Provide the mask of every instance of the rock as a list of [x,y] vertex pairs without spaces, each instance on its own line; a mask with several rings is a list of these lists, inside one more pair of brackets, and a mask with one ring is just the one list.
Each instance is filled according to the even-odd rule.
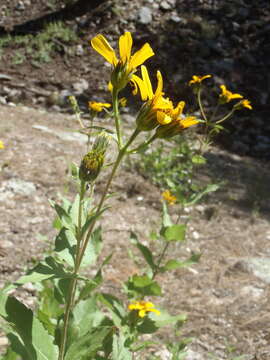
[[36,191],[36,187],[32,182],[28,182],[21,179],[9,179],[11,180],[4,181],[0,189],[0,196],[2,191],[2,193],[5,193],[18,194],[26,196],[30,196],[31,195]]
[[152,22],[152,12],[150,8],[144,6],[142,7],[141,7],[138,13],[138,19],[139,23],[144,24],[148,24]]
[[255,299],[256,297],[256,299],[262,296],[264,292],[264,289],[256,287],[249,285],[248,286],[244,286],[240,291],[240,294],[245,297],[251,297]]
[[172,5],[166,1],[164,0],[160,3],[160,8],[163,10],[168,10],[172,8]]
[[253,258],[245,258],[238,261],[231,267],[230,271],[238,271],[247,273],[251,273],[255,276],[260,279],[264,282],[268,284],[270,284],[270,258],[262,257],[255,257]]
[[2,96],[0,96],[0,104],[2,105],[6,105],[7,103],[6,97]]
[[78,46],[77,44],[76,51],[77,52],[75,52],[77,56],[82,56],[84,54],[84,50],[82,45],[80,43]]
[[25,6],[24,2],[20,0],[20,2],[19,0],[15,7],[16,10],[20,11],[24,11],[25,10]]
[[205,358],[199,353],[189,349],[187,352],[187,354],[185,358],[185,360],[205,360]]
[[33,125],[32,127],[35,129],[48,133],[52,134],[52,135],[56,136],[62,140],[69,141],[74,141],[84,144],[87,142],[87,138],[85,135],[75,132],[68,132],[52,129],[49,128],[45,126],[39,125]]
[[79,95],[83,93],[84,91],[88,89],[89,85],[88,81],[84,79],[79,79],[81,80],[77,82],[72,85],[73,89],[74,89],[74,93],[75,95]]

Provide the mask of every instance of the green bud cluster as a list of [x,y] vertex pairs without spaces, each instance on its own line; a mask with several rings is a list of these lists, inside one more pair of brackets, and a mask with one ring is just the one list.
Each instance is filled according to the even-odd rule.
[[82,181],[88,182],[92,182],[96,179],[100,172],[104,163],[105,155],[109,142],[109,138],[105,133],[101,133],[96,139],[91,150],[83,157],[80,167],[79,172],[79,176]]
[[140,131],[150,131],[152,130],[158,125],[156,112],[152,110],[152,106],[147,103],[145,103],[141,108],[137,116],[136,121],[137,126]]

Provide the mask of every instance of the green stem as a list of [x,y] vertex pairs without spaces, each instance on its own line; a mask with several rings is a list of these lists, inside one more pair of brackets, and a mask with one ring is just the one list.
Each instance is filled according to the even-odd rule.
[[[141,131],[136,128],[135,130],[128,141],[123,148],[119,151],[118,156],[115,162],[111,172],[99,203],[97,207],[96,212],[98,214],[102,208],[103,205],[113,178],[121,162],[121,161],[127,152],[128,148],[140,132]],[[95,225],[96,224],[96,220],[94,220],[91,224],[89,228],[86,236],[80,251],[79,262],[78,266],[80,266],[82,260]]]
[[167,241],[157,262],[157,266],[156,269],[153,274],[152,279],[153,281],[154,279],[158,273],[159,272],[159,268],[162,261],[168,248],[170,243]]
[[80,247],[82,238],[81,234],[82,224],[82,216],[83,200],[85,193],[85,182],[81,181],[80,195],[80,199],[78,213],[78,224],[76,236],[77,240],[75,260],[75,264],[73,273],[73,277],[70,282],[69,291],[67,299],[67,303],[64,316],[64,322],[61,342],[60,347],[58,360],[64,360],[64,358],[66,347],[67,336],[70,313],[73,306],[76,291],[77,281],[77,276],[79,269],[79,261]]
[[233,114],[235,110],[236,109],[232,109],[226,116],[221,119],[217,121],[216,120],[216,124],[218,124],[226,120],[233,115]]
[[203,118],[207,124],[208,121],[202,105],[201,98],[201,86],[198,91],[198,95],[197,97],[200,110],[201,113]]
[[123,148],[122,147],[122,140],[121,127],[120,120],[119,107],[118,96],[119,92],[117,89],[113,89],[112,95],[113,109],[115,123],[116,133],[117,133],[118,145],[119,149]]

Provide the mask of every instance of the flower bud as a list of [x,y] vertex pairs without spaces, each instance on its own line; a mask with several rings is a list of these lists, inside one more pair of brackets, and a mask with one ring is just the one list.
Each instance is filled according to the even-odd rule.
[[96,179],[100,172],[104,162],[106,149],[107,149],[109,142],[108,136],[104,133],[101,133],[96,139],[91,151],[88,152],[82,159],[79,171],[79,176],[81,181],[92,182]]
[[147,103],[145,103],[141,108],[137,116],[136,120],[137,128],[141,131],[150,131],[154,129],[158,124],[157,117],[157,112],[152,109],[151,105],[150,105]]
[[126,87],[127,83],[130,81],[130,77],[128,72],[127,71],[127,66],[126,64],[122,64],[122,62],[119,62],[115,67],[111,75],[111,80],[112,88],[114,88],[118,90],[119,91]]

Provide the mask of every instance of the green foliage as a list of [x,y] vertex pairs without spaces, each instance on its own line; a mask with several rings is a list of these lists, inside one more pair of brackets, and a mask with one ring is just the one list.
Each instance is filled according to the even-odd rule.
[[195,150],[192,149],[187,139],[182,135],[176,140],[171,140],[170,143],[166,143],[162,142],[156,143],[150,147],[141,151],[135,165],[137,170],[144,176],[150,179],[155,184],[163,188],[167,189],[167,188],[176,190],[184,194],[188,194],[193,191],[193,186],[192,182],[194,162],[192,160],[195,155]]
[[4,48],[8,47],[16,50],[13,56],[12,61],[14,65],[20,65],[26,61],[30,61],[35,66],[39,67],[43,64],[51,61],[53,56],[57,53],[67,55],[71,52],[67,50],[78,40],[76,33],[72,29],[60,22],[54,22],[56,23],[51,23],[41,32],[36,35],[22,35],[13,37],[9,35],[0,39],[0,55],[4,58]]

